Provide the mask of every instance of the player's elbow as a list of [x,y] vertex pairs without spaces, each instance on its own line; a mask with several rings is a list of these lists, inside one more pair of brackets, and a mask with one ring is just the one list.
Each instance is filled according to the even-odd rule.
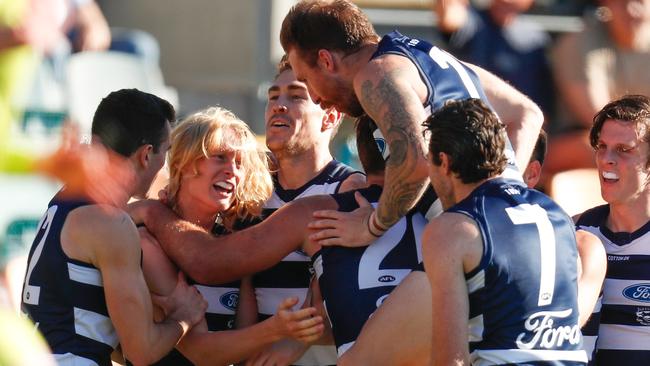
[[537,132],[541,129],[544,122],[544,115],[542,111],[538,105],[528,98],[524,104],[524,118],[521,119],[529,125],[531,129],[535,129]]

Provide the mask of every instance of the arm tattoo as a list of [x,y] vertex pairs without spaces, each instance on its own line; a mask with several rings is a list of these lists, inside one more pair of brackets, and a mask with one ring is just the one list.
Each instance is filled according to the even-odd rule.
[[407,213],[420,197],[427,180],[414,181],[411,175],[416,168],[419,159],[424,155],[422,139],[417,127],[421,121],[413,121],[413,116],[409,111],[414,105],[421,106],[419,99],[399,92],[402,87],[395,81],[403,77],[404,71],[399,68],[388,72],[376,85],[370,80],[366,80],[362,83],[360,99],[364,108],[372,117],[376,118],[387,133],[385,137],[389,145],[391,154],[386,163],[386,183],[377,212],[377,217],[383,224],[392,225]]

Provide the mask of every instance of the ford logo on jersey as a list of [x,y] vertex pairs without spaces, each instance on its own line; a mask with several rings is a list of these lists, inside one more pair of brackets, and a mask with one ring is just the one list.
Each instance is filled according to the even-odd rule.
[[623,296],[631,300],[643,302],[650,303],[650,283],[641,283],[643,284],[638,284],[626,287],[623,291]]
[[227,292],[221,296],[219,300],[222,305],[227,308],[234,311],[236,310],[238,303],[239,296],[239,292],[237,291],[229,291],[231,292]]
[[378,281],[384,283],[391,282],[395,281],[395,277],[390,275],[383,275],[378,278]]

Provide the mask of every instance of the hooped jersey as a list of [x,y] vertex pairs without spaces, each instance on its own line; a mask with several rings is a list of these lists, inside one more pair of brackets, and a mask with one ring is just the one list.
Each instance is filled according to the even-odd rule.
[[[208,304],[205,314],[206,323],[210,332],[223,331],[235,329],[236,311],[238,305],[241,281],[238,280],[223,284],[201,284],[188,277],[188,283],[195,286],[206,300]],[[160,360],[151,366],[190,366],[194,364],[177,349],[173,349]],[[250,219],[237,220],[234,225],[233,231],[242,230],[259,222],[259,218],[248,218]],[[214,236],[226,235],[230,233],[225,227],[216,222],[211,231]]]
[[601,205],[584,212],[577,223],[578,228],[588,231],[600,238],[607,254],[607,269],[603,289],[601,303],[597,305],[592,317],[599,315],[599,324],[591,325],[598,330],[596,348],[595,365],[643,365],[650,364],[650,221],[634,232],[613,232],[605,226],[610,212],[610,205]]
[[[356,248],[334,247],[324,247],[313,256],[313,266],[318,279],[326,310],[331,323],[333,334],[339,357],[353,345],[367,320],[383,302],[397,285],[413,270],[422,270],[421,235],[427,220],[415,209],[401,219],[379,238],[366,247]],[[338,202],[339,211],[348,212],[358,208],[353,192],[347,192],[331,196]],[[382,189],[376,185],[359,191],[374,205],[378,202]]]
[[[490,105],[477,76],[474,71],[447,52],[423,40],[407,37],[394,30],[382,38],[375,53],[370,57],[373,59],[388,54],[398,55],[408,58],[416,67],[423,82],[427,89],[427,97],[424,105],[426,116],[442,107],[448,100],[462,100],[472,98],[482,99],[486,104]],[[521,174],[515,164],[515,153],[508,139],[505,154],[508,159],[508,165],[502,176],[506,177],[521,180]],[[385,159],[388,154],[384,154]]]
[[528,189],[518,181],[498,178],[489,180],[478,187],[465,199],[447,211],[465,214],[474,220],[481,232],[483,244],[483,255],[477,268],[466,274],[466,279],[469,296],[469,335],[470,357],[473,365],[499,365],[503,364],[532,365],[584,365],[587,361],[587,356],[581,345],[581,334],[578,324],[577,287],[577,248],[573,223],[563,210],[549,198],[536,190]]
[[58,365],[94,365],[111,366],[110,354],[118,344],[118,338],[108,313],[101,274],[97,268],[90,264],[70,258],[64,253],[61,243],[61,232],[68,215],[72,210],[91,203],[80,201],[65,201],[56,196],[50,201],[47,211],[38,225],[38,231],[29,253],[27,270],[23,289],[21,306],[22,310],[35,324],[46,340]]
[[[303,252],[299,250],[288,254],[281,262],[270,268],[254,275],[252,279],[258,306],[258,317],[260,321],[266,319],[274,314],[282,300],[288,297],[299,297],[299,304],[303,303],[306,297],[311,278],[310,263],[310,257]],[[294,200],[305,197],[317,195],[337,193],[342,182],[357,171],[340,162],[333,160],[315,177],[298,189],[283,189],[275,176],[274,181],[274,190],[272,198],[265,204],[264,215],[266,217],[282,206]],[[329,365],[334,364],[336,360],[335,353],[332,346],[313,345],[295,364],[300,365]]]

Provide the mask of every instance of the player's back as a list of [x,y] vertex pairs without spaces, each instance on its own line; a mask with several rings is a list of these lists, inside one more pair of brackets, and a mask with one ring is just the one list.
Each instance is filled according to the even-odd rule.
[[472,364],[583,365],[587,360],[586,353],[582,350],[580,330],[578,326],[577,289],[577,253],[574,229],[571,219],[549,198],[541,193],[527,188],[517,181],[499,178],[490,180],[480,186],[467,198],[448,210],[468,215],[473,218],[479,227],[483,238],[483,254],[479,266],[466,275],[469,297],[470,352]]
[[[423,105],[427,116],[445,105],[448,100],[463,100],[471,98],[481,99],[486,105],[490,105],[477,74],[472,69],[449,53],[423,40],[409,37],[394,31],[382,37],[371,60],[386,55],[396,55],[408,58],[417,68],[420,78],[427,88],[427,95]],[[503,175],[509,178],[521,179],[521,173],[516,166],[514,150],[508,138],[505,153],[508,159],[508,165]]]
[[61,243],[61,232],[70,211],[89,203],[78,201],[64,201],[55,197],[49,204],[47,212],[39,224],[37,234],[29,253],[27,270],[22,297],[22,309],[36,324],[48,343],[59,365],[97,364],[102,365],[111,365],[110,354],[118,343],[118,338],[108,314],[100,270],[92,265],[68,257],[63,250]]
[[[422,270],[421,235],[427,222],[417,210],[412,210],[385,233],[367,247],[351,248],[336,246],[324,247],[313,256],[314,270],[318,279],[326,310],[331,322],[334,339],[339,357],[353,345],[365,323],[391,292],[412,270]],[[353,192],[346,192],[341,194],[332,195],[339,205],[339,211],[352,211],[358,207]],[[377,204],[382,189],[377,185],[365,189],[359,190],[370,203]]]

